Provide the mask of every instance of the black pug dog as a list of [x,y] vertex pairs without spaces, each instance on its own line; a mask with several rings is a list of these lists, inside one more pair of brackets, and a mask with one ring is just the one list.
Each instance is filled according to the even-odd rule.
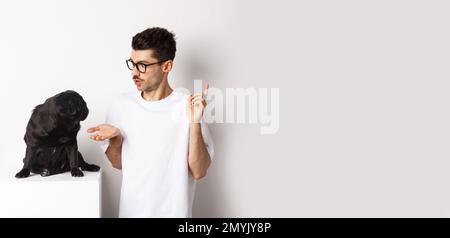
[[26,128],[26,132],[24,137],[27,147],[22,170],[15,175],[16,178],[24,178],[29,176],[31,172],[45,176],[53,175],[70,171],[72,176],[77,177],[81,177],[85,174],[80,170],[89,171],[97,171],[101,168],[96,165],[86,163],[78,150],[77,139],[77,134],[80,129],[80,122],[86,119],[89,112],[86,103],[80,95],[74,91],[68,90],[49,98],[42,104],[36,106],[32,113],[31,117]]

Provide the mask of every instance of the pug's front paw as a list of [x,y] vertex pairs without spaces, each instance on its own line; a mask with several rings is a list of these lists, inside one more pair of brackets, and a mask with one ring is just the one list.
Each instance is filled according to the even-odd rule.
[[18,172],[15,176],[17,178],[24,178],[29,177],[30,173],[30,170],[25,168],[22,169],[22,170]]
[[74,177],[83,177],[84,175],[82,171],[78,168],[72,168],[71,171],[71,175]]

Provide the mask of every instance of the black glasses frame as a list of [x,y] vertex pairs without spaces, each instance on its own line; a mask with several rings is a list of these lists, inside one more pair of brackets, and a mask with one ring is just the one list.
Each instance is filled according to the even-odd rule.
[[[147,64],[139,62],[138,63],[134,63],[131,59],[127,59],[126,62],[127,67],[131,70],[133,70],[136,66],[137,68],[137,70],[141,73],[145,73],[147,68],[148,67],[152,65],[159,64],[164,62],[168,60],[164,60],[153,63]],[[142,72],[140,69],[138,65],[140,65],[144,66],[144,70]],[[133,66],[131,67],[130,68],[130,63]]]

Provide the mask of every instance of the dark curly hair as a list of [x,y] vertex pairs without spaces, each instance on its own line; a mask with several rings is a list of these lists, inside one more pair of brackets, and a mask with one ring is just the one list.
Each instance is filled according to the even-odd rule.
[[154,28],[149,28],[135,35],[132,39],[132,48],[135,50],[145,50],[149,49],[153,50],[153,57],[160,61],[170,60],[174,60],[176,51],[176,46],[175,35],[167,30],[163,28],[157,27],[152,27]]

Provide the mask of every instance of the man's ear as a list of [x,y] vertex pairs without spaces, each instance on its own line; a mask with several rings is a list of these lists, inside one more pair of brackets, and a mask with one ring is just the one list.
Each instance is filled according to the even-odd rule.
[[169,60],[165,62],[164,61],[162,71],[165,73],[167,73],[171,71],[173,65],[173,61],[171,60]]

